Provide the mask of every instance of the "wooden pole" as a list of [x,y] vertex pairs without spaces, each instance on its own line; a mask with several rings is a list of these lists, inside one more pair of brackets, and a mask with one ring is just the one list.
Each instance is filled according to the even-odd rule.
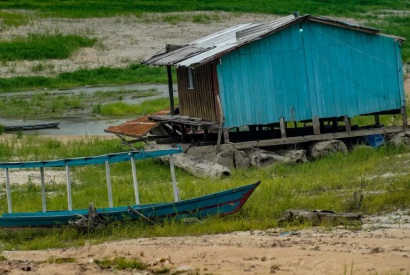
[[319,135],[321,133],[320,126],[320,122],[318,116],[313,116],[312,121],[313,127],[313,131],[315,135]]
[[284,119],[285,118],[280,118],[280,124],[281,136],[282,138],[286,138],[287,137],[286,134],[286,123]]
[[9,172],[9,168],[5,168],[6,185],[7,198],[8,208],[8,213],[12,213],[11,197],[10,186]]
[[167,66],[168,83],[169,93],[170,105],[171,115],[175,115],[174,103],[173,90],[172,73],[171,66]]
[[403,130],[406,131],[408,127],[407,119],[407,115],[406,106],[402,106],[401,109],[402,116],[403,126]]
[[70,166],[66,165],[67,184],[67,189],[68,205],[68,210],[71,211],[72,211],[72,199],[71,188],[70,171]]
[[229,137],[229,130],[228,128],[224,128],[223,131],[224,139],[224,143],[227,144],[230,142]]
[[175,173],[174,162],[172,154],[170,154],[170,166],[172,179],[173,187],[174,198],[175,202],[179,202],[180,201],[180,197],[178,187],[177,188]]
[[41,184],[42,200],[42,207],[44,214],[47,210],[46,209],[46,197],[45,188],[44,171],[44,167],[42,167],[40,168],[41,180]]
[[344,117],[346,129],[347,132],[351,132],[351,121],[349,117],[346,116]]
[[138,190],[137,177],[136,171],[135,158],[133,157],[131,157],[132,171],[133,178],[134,190],[136,202],[136,205],[140,205],[139,194]]
[[105,161],[106,168],[107,186],[108,190],[109,206],[111,208],[113,207],[113,203],[112,190],[111,181],[110,172],[109,161]]

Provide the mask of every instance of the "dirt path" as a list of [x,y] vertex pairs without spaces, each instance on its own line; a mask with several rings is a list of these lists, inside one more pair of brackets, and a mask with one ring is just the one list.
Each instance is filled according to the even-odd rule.
[[[280,236],[284,230],[274,229],[263,231],[256,231],[236,232],[229,234],[209,235],[194,237],[152,238],[127,240],[73,248],[42,251],[28,251],[4,253],[8,260],[0,263],[0,269],[10,270],[10,274],[21,274],[20,269],[24,266],[30,266],[34,274],[130,274],[131,270],[125,271],[118,271],[102,270],[93,260],[98,259],[104,259],[116,257],[135,257],[147,263],[163,257],[170,257],[172,263],[164,266],[171,269],[187,265],[200,274],[268,274],[273,273],[284,274],[343,274],[346,268],[348,274],[408,274],[410,270],[410,225],[408,216],[402,217],[402,222],[388,225],[381,225],[379,217],[371,219],[363,228],[371,228],[358,231],[349,231],[344,229],[328,230],[321,228],[309,229]],[[36,264],[32,261],[47,261],[50,257],[59,258],[76,258],[76,263],[60,264],[50,264],[46,263]],[[393,220],[397,221],[396,217],[384,218],[385,223]],[[135,272],[131,274],[153,274],[149,271]],[[18,263],[12,260],[31,261],[31,263]],[[160,269],[159,264],[149,268]]]

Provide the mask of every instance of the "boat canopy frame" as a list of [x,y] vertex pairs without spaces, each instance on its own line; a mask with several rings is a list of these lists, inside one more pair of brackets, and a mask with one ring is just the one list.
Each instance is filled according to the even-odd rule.
[[110,168],[109,164],[128,161],[131,161],[134,189],[136,205],[140,205],[135,160],[139,160],[165,156],[169,156],[174,198],[175,202],[179,202],[180,200],[179,190],[176,184],[175,170],[173,156],[175,154],[183,153],[182,149],[178,144],[176,148],[151,151],[145,151],[144,149],[135,151],[109,154],[91,157],[71,158],[58,160],[23,162],[0,162],[0,168],[5,169],[6,187],[8,209],[8,213],[12,213],[11,195],[10,186],[10,176],[9,169],[22,168],[40,168],[42,203],[42,208],[44,213],[47,212],[44,173],[44,168],[51,167],[66,167],[67,191],[68,211],[73,211],[72,206],[71,181],[70,176],[70,166],[81,166],[105,164],[106,170],[108,194],[109,203],[109,207],[113,208],[113,203]]

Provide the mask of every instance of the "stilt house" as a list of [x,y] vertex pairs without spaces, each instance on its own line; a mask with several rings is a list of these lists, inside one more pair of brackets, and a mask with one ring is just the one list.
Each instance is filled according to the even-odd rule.
[[[399,131],[399,129],[380,128],[379,115],[390,114],[403,114],[403,128],[407,126],[401,54],[401,46],[405,38],[383,34],[377,29],[350,24],[322,17],[307,15],[300,16],[296,13],[267,23],[244,23],[210,35],[182,46],[168,45],[165,53],[157,54],[146,60],[145,64],[157,66],[168,66],[170,91],[172,91],[172,77],[170,71],[171,66],[176,67],[179,99],[179,110],[174,112],[172,92],[170,94],[171,115],[161,116],[151,116],[152,121],[167,122],[178,128],[183,135],[197,131],[204,131],[206,140],[210,133],[224,132],[225,142],[239,140],[239,133],[249,131],[248,141],[252,133],[260,132],[257,139],[280,139],[282,144],[291,137],[316,135],[315,140],[330,138],[326,134],[339,132],[343,137],[361,135],[350,128],[350,118],[356,116],[375,115],[375,124],[371,133]],[[296,132],[297,122],[306,123],[302,130]],[[326,122],[333,122],[333,127],[327,127]],[[295,122],[291,130],[288,122]],[[241,128],[236,133],[232,128]],[[186,132],[187,127],[194,131]],[[331,137],[338,138],[336,133]]]

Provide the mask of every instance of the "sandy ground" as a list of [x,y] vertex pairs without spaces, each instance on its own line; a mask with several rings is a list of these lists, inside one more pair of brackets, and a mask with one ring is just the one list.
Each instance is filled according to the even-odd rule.
[[[315,228],[294,232],[281,236],[286,229],[270,229],[263,231],[236,232],[228,234],[208,235],[192,237],[156,238],[145,238],[114,242],[109,242],[98,245],[87,244],[81,247],[38,251],[4,252],[8,260],[0,263],[0,270],[9,270],[8,274],[21,274],[20,268],[30,266],[34,274],[131,274],[153,274],[147,271],[142,272],[102,270],[93,260],[120,257],[139,258],[142,262],[151,263],[160,258],[170,258],[172,263],[164,265],[168,268],[173,269],[183,266],[188,266],[202,274],[344,274],[345,267],[348,274],[408,274],[410,270],[410,217],[408,211],[380,217],[371,217],[366,220],[362,230],[352,231],[341,228],[330,230]],[[47,260],[52,257],[57,258],[76,258],[76,263],[59,264],[34,263]],[[149,268],[158,270],[162,266],[158,264]],[[22,263],[15,260],[31,262]]]
[[[84,68],[96,68],[101,66],[120,67],[126,67],[132,63],[138,62],[164,49],[166,43],[173,44],[185,44],[202,37],[229,27],[246,22],[259,22],[275,20],[278,16],[272,15],[218,12],[185,12],[183,13],[149,14],[144,14],[140,17],[131,16],[126,17],[74,19],[58,18],[43,18],[33,19],[28,25],[15,28],[10,28],[0,33],[0,40],[9,40],[15,36],[25,36],[30,33],[48,33],[75,34],[99,39],[98,43],[92,48],[82,48],[69,59],[60,60],[8,62],[7,65],[0,64],[0,77],[8,77],[34,75],[55,75],[61,72],[69,72]],[[208,23],[193,23],[193,16],[198,14],[207,14],[215,17]],[[31,72],[31,68],[38,63],[53,65],[50,69],[37,73]],[[163,22],[164,18],[171,16],[179,16],[186,21]],[[353,19],[342,19],[352,23]]]

